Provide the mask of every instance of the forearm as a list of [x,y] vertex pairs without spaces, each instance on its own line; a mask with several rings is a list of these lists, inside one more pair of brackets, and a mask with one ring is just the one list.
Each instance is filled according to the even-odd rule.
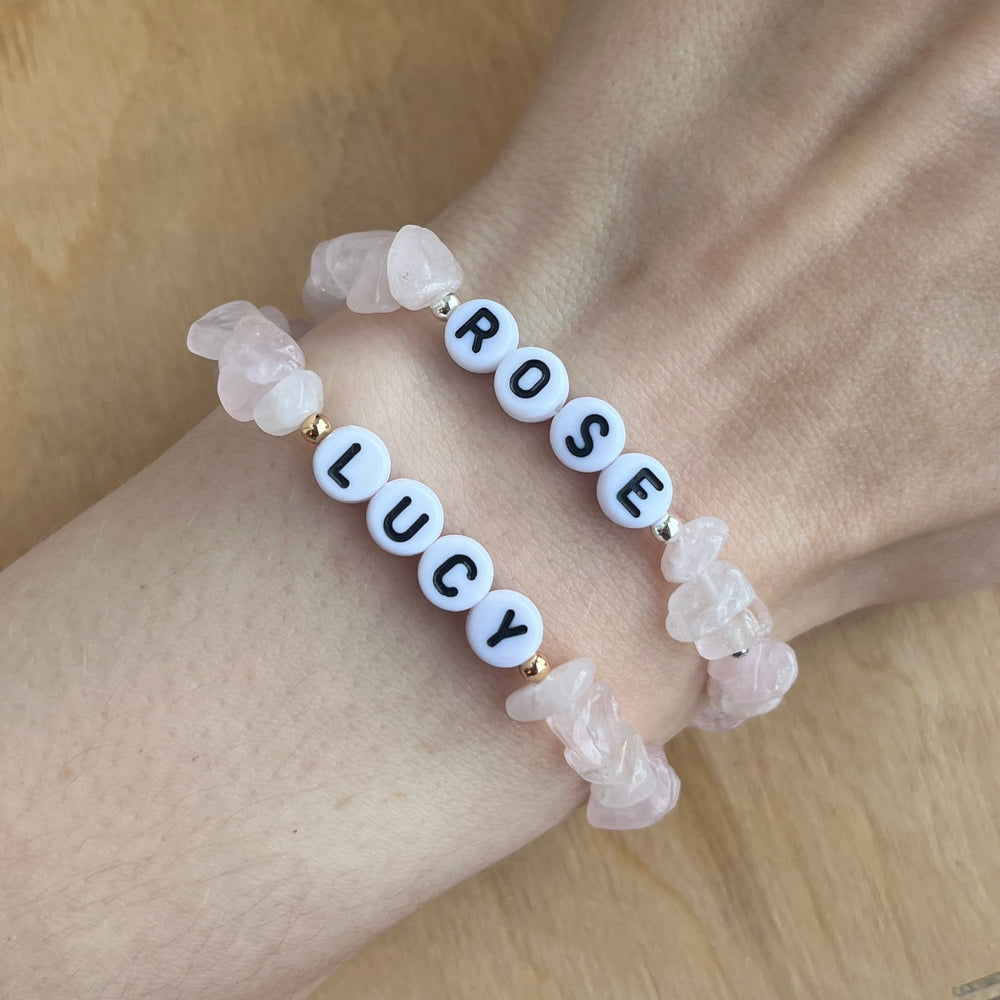
[[565,766],[549,733],[511,723],[501,708],[510,675],[471,663],[456,618],[416,605],[413,563],[378,554],[366,535],[361,510],[339,507],[316,490],[308,468],[308,445],[298,440],[270,440],[215,413],[141,474],[42,544],[0,576],[0,614],[5,622],[2,781],[5,932],[17,936],[18,947],[4,950],[2,980],[19,996],[105,995],[129,982],[128,996],[170,983],[173,997],[269,996],[278,978],[311,987],[360,942],[446,887],[511,852],[559,820],[581,799],[582,785]]
[[[995,270],[995,253],[981,231],[1000,189],[985,166],[996,140],[970,116],[946,153],[924,141],[956,120],[951,107],[925,109],[920,41],[934,26],[876,17],[860,42],[849,18],[781,4],[786,74],[772,77],[771,23],[742,24],[738,9],[639,4],[580,7],[530,112],[497,169],[434,225],[468,271],[462,294],[495,297],[515,310],[524,341],[554,349],[569,366],[573,394],[603,395],[622,411],[632,448],[662,457],[676,479],[679,516],[722,515],[733,529],[726,549],[772,608],[781,639],[862,604],[985,582],[996,573],[996,373],[982,375],[999,308],[993,284],[976,285],[964,262]],[[362,511],[335,505],[314,488],[303,441],[273,441],[216,413],[147,470],[0,575],[8,700],[1,706],[6,932],[18,937],[0,977],[28,995],[61,996],[131,984],[125,995],[170,984],[172,997],[268,996],[279,977],[311,986],[362,940],[446,886],[514,849],[562,818],[585,795],[544,726],[515,726],[502,711],[511,676],[473,662],[459,620],[422,603],[412,563],[380,553],[367,538]],[[663,633],[665,591],[651,537],[612,529],[595,507],[592,481],[556,467],[543,428],[512,425],[496,406],[489,383],[455,370],[440,346],[440,329],[428,315],[340,320],[304,340],[308,364],[325,376],[331,418],[370,427],[388,442],[396,473],[425,481],[444,501],[447,528],[476,536],[495,557],[498,583],[522,590],[541,607],[551,658],[590,654],[621,697],[624,713],[649,742],[672,737],[699,707],[704,667]],[[983,114],[979,48],[955,31],[935,84]],[[878,119],[858,113],[859,85],[894,47],[912,71],[890,96],[904,110]],[[884,197],[874,224],[867,179],[885,150]],[[961,350],[937,351],[940,330],[961,330]],[[836,78],[809,50],[840,60]],[[836,127],[861,122],[843,148]],[[610,67],[624,67],[617,86],[606,86]],[[929,535],[940,558],[926,566]]]

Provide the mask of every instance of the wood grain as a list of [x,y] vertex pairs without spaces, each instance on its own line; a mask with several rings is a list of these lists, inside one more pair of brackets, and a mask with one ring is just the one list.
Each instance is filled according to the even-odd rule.
[[[429,218],[477,176],[493,158],[519,112],[567,3],[563,0],[473,2],[190,0],[21,0],[0,5],[0,420],[0,566],[7,563],[149,462],[215,406],[211,373],[184,352],[183,334],[189,319],[220,301],[241,296],[294,311],[311,245],[334,233]],[[651,998],[948,997],[954,987],[1000,970],[1000,769],[998,765],[1000,591],[951,601],[871,612],[828,627],[797,643],[804,674],[788,704],[773,717],[724,736],[684,734],[671,751],[686,790],[672,818],[650,831],[619,835],[593,832],[580,815],[488,872],[456,888],[354,957],[314,998]]]

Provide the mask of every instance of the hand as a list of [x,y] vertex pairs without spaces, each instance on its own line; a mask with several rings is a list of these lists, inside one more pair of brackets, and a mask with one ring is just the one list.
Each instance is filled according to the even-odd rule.
[[[860,605],[973,587],[998,578],[997,301],[998,17],[993,5],[934,0],[886,15],[879,3],[806,5],[790,0],[724,5],[622,1],[575,8],[530,109],[495,168],[434,225],[468,270],[463,294],[499,298],[519,316],[525,341],[552,347],[568,365],[574,391],[608,397],[625,415],[632,447],[660,457],[674,475],[680,516],[721,515],[733,528],[728,550],[772,608],[782,639]],[[0,574],[0,618],[19,624],[7,637],[9,699],[0,710],[7,817],[0,848],[17,863],[4,876],[10,948],[1,978],[22,995],[72,996],[127,975],[129,989],[200,997],[227,981],[256,996],[311,983],[378,929],[557,822],[585,793],[544,727],[515,727],[501,711],[512,678],[472,661],[458,620],[425,606],[407,564],[374,551],[357,512],[331,505],[311,484],[301,442],[270,441],[216,412],[155,464]],[[399,473],[425,480],[444,500],[449,528],[477,536],[495,556],[500,582],[520,588],[542,607],[552,659],[589,652],[620,695],[626,716],[651,740],[673,736],[699,707],[705,666],[662,632],[665,591],[652,538],[612,528],[595,507],[592,482],[554,463],[542,428],[512,424],[497,408],[489,386],[450,364],[433,319],[400,314],[379,321],[344,315],[306,339],[308,363],[327,375],[331,416],[371,426],[388,441]]]
[[[1000,366],[997,346],[1000,191],[999,16],[990,4],[922,4],[902,13],[774,3],[719,8],[679,4],[584,2],[575,7],[527,114],[495,168],[435,225],[468,268],[464,294],[497,297],[519,317],[524,342],[550,347],[568,363],[573,391],[607,397],[626,417],[630,447],[661,457],[674,476],[677,513],[721,515],[733,529],[727,549],[775,612],[777,634],[785,638],[864,605],[942,595],[1000,580]],[[662,633],[664,592],[650,538],[607,525],[593,500],[593,481],[557,467],[538,428],[512,425],[492,402],[490,388],[442,361],[440,347],[407,339],[405,318],[387,321],[380,336],[364,322],[364,344],[352,361],[392,385],[376,418],[402,425],[413,414],[435,413],[431,440],[406,442],[414,466],[462,510],[528,594],[542,595],[551,635],[561,650],[591,652],[648,728],[663,738],[680,728],[696,709],[702,667],[680,656]]]

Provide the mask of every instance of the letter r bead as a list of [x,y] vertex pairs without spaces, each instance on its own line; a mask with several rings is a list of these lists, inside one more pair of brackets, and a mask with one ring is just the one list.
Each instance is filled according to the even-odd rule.
[[445,331],[445,346],[450,356],[459,366],[473,373],[482,374],[494,371],[503,359],[518,346],[519,334],[517,323],[511,313],[502,304],[486,299],[477,299],[463,303],[453,310],[447,321]]

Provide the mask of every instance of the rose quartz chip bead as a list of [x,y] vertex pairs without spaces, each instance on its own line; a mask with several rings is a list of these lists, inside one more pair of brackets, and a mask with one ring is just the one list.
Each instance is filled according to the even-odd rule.
[[369,314],[391,312],[403,307],[414,310],[434,305],[461,286],[464,273],[454,257],[432,230],[408,224],[397,232],[379,230],[346,234],[318,245],[313,252],[309,275],[303,290],[303,302],[308,312],[318,320],[326,319],[344,302],[351,311]]
[[755,596],[753,589],[740,570],[731,563],[720,561],[712,563],[698,576],[680,585],[671,595],[668,601],[667,632],[678,641],[693,642],[724,625],[753,601]]
[[297,430],[308,415],[320,412],[323,406],[323,386],[318,374],[305,369],[302,351],[288,332],[290,324],[277,307],[267,306],[258,309],[248,302],[235,301],[216,308],[192,324],[188,334],[188,347],[192,352],[219,360],[218,390],[220,401],[228,414],[243,422],[254,420],[262,430],[273,435],[285,435]]
[[292,335],[292,331],[290,322],[288,318],[277,306],[265,305],[260,307],[258,311],[287,334]]
[[222,347],[219,356],[218,394],[224,409],[235,419],[246,422],[253,419],[254,409],[271,387],[293,372],[304,368],[304,357],[300,348],[289,335],[259,313],[246,316],[236,324],[233,334]]
[[679,780],[672,794],[667,794],[666,771],[655,768],[650,752],[634,729],[621,719],[619,706],[608,684],[596,680],[567,707],[547,719],[549,727],[565,746],[564,756],[568,764],[591,784],[591,804],[588,808],[588,819],[595,825],[613,829],[629,829],[647,825],[660,818],[676,804]]
[[396,301],[406,309],[417,310],[432,306],[460,287],[464,276],[462,269],[448,248],[430,229],[408,224],[397,232],[388,251],[387,262],[389,290]]
[[797,661],[794,651],[788,644],[769,639],[752,648],[746,655],[738,657],[728,656],[708,663],[708,692],[711,704],[727,715],[739,718],[748,718],[774,710],[797,678]]
[[613,830],[627,830],[644,828],[653,825],[666,815],[677,805],[681,784],[679,777],[667,761],[664,750],[661,746],[650,745],[645,747],[654,781],[652,791],[648,796],[629,806],[614,808],[607,805],[600,797],[598,786],[593,785],[587,807],[587,819],[592,826]]
[[712,517],[700,517],[681,525],[676,534],[665,544],[661,561],[661,571],[667,582],[680,583],[692,580],[704,572],[718,556],[728,536],[729,528],[722,520]]
[[516,690],[507,698],[506,709],[508,716],[515,721],[522,722],[540,721],[564,711],[589,688],[595,678],[595,668],[592,659],[578,658],[556,667],[540,682],[530,683]]
[[[320,243],[313,251],[309,274],[303,290],[303,303],[308,313],[318,321],[325,319],[350,298],[356,286],[361,286],[354,298],[355,304],[367,306],[354,311],[367,312],[391,311],[399,307],[389,294],[387,276],[382,280],[380,301],[380,278],[394,234],[390,231],[375,230],[348,234]],[[377,308],[381,304],[387,308]]]
[[307,416],[322,411],[324,399],[322,380],[314,371],[304,369],[291,372],[269,389],[254,407],[253,418],[258,427],[271,435],[283,436],[298,430]]
[[216,307],[190,325],[187,337],[187,347],[192,353],[211,360],[218,360],[223,346],[232,336],[239,321],[248,315],[261,316],[261,312],[249,301],[237,300]]

